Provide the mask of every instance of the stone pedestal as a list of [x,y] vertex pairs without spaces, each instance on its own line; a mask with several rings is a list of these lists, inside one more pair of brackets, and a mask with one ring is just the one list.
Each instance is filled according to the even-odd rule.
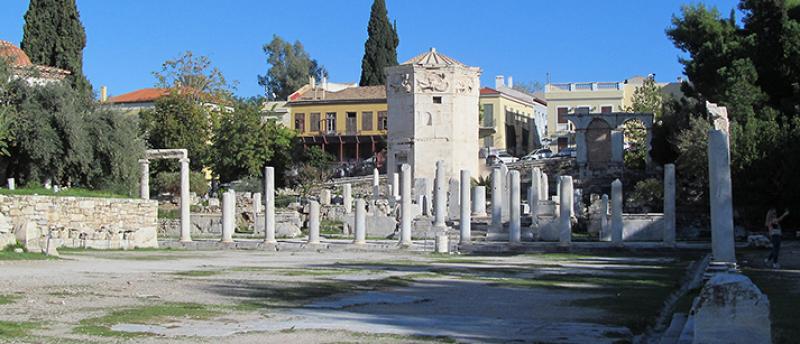
[[519,243],[521,240],[520,201],[520,176],[519,171],[514,170],[509,172],[509,188],[510,194],[509,215],[510,219],[509,228],[509,242],[514,243]]
[[622,182],[617,178],[612,184],[611,209],[612,207],[611,230],[611,240],[615,246],[622,246],[623,242],[623,222],[622,217],[623,209],[623,205]]
[[352,188],[351,184],[348,183],[343,185],[343,204],[345,209],[345,213],[348,214],[352,212]]
[[663,241],[666,246],[674,246],[676,239],[676,191],[675,168],[675,164],[664,164],[664,197],[663,201],[664,219],[664,224]]
[[462,244],[471,242],[471,221],[470,198],[470,184],[471,180],[470,171],[466,170],[461,170],[461,188],[462,192],[460,192],[460,241]]
[[308,224],[309,228],[308,243],[311,244],[318,244],[320,241],[320,207],[319,203],[315,201],[311,201],[309,204],[309,215]]
[[319,201],[320,205],[325,206],[327,206],[331,204],[331,191],[328,189],[322,189],[320,192],[319,197]]
[[[139,159],[140,169],[140,198],[145,199],[150,199],[149,190],[149,161],[146,159]],[[13,178],[9,178],[9,189],[13,190]]]
[[221,242],[225,243],[229,243],[233,242],[232,236],[235,227],[236,215],[235,216],[236,208],[235,191],[231,190],[223,193],[222,198],[222,235]]
[[727,135],[719,130],[710,130],[708,134],[708,159],[709,163],[710,207],[712,238],[712,256],[714,261],[718,262],[735,263],[735,255],[732,200],[732,191],[730,169],[730,160],[729,143]]
[[435,238],[435,243],[436,253],[443,254],[449,253],[449,238],[447,234],[438,234]]
[[411,232],[412,228],[413,212],[411,198],[411,167],[407,164],[403,164],[401,167],[401,185],[401,218],[400,245],[411,245]]
[[186,158],[179,159],[180,165],[180,180],[181,184],[180,193],[180,207],[181,229],[180,242],[188,242],[192,241],[191,236],[190,202],[189,164],[190,160]]
[[264,176],[265,180],[264,185],[265,213],[264,229],[265,231],[265,243],[272,244],[276,243],[275,233],[276,231],[275,208],[275,199],[274,176],[274,167],[266,167],[264,170]]
[[366,202],[362,199],[357,199],[355,203],[356,207],[355,213],[354,232],[354,244],[362,244],[366,243],[366,208],[365,210]]
[[472,216],[481,217],[486,216],[486,191],[485,186],[476,186],[472,188]]
[[559,242],[561,246],[569,246],[571,242],[571,211],[573,207],[573,182],[571,176],[562,176],[560,179],[560,202],[559,225]]
[[693,343],[715,344],[746,343],[771,343],[770,307],[768,298],[746,276],[738,274],[720,273],[713,276],[706,284],[699,295],[695,310],[694,321],[694,334]]

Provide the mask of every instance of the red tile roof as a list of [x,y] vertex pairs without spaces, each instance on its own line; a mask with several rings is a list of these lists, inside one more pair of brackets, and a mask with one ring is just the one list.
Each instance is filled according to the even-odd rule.
[[146,88],[123,94],[118,96],[110,97],[107,102],[110,103],[136,103],[153,102],[160,98],[169,94],[170,90],[166,88]]
[[32,64],[29,58],[25,52],[10,42],[4,40],[0,40],[0,57],[8,59],[10,65],[21,67],[22,66],[31,66]]
[[486,87],[484,87],[480,89],[480,95],[501,94],[500,93],[500,92],[492,88]]

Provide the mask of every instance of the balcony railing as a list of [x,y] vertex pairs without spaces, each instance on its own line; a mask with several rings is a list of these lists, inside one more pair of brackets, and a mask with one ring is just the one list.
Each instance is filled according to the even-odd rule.
[[563,83],[547,84],[547,92],[559,92],[564,91],[568,92],[575,91],[601,91],[622,90],[622,84],[615,82],[584,82],[580,83]]

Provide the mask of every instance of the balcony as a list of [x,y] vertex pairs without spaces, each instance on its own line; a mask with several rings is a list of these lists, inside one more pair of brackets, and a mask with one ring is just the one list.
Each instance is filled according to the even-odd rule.
[[546,85],[546,92],[576,92],[609,91],[617,91],[623,89],[622,83],[614,82],[581,82],[577,83],[555,83]]

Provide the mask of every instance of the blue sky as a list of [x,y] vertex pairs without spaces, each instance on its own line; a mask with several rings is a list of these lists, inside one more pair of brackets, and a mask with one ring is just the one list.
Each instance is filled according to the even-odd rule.
[[[482,84],[492,86],[496,75],[512,75],[515,81],[545,81],[548,72],[553,82],[590,81],[618,81],[637,74],[655,73],[658,81],[672,81],[683,72],[677,60],[680,53],[664,35],[673,13],[678,13],[681,5],[698,1],[662,0],[557,0],[496,0],[490,1],[386,0],[390,19],[396,20],[400,39],[397,56],[401,62],[431,47],[469,65],[478,66],[483,70]],[[77,0],[82,21],[87,31],[88,43],[84,53],[84,70],[94,86],[107,85],[112,96],[155,84],[151,72],[159,70],[162,62],[188,50],[210,57],[228,78],[239,82],[237,94],[243,96],[264,94],[255,77],[268,69],[262,47],[275,34],[292,41],[300,39],[308,52],[329,70],[331,82],[358,82],[371,0],[315,0],[293,1],[237,0]],[[0,38],[20,44],[28,0],[5,0],[0,13]],[[718,7],[725,17],[738,1],[709,0],[702,2]]]

